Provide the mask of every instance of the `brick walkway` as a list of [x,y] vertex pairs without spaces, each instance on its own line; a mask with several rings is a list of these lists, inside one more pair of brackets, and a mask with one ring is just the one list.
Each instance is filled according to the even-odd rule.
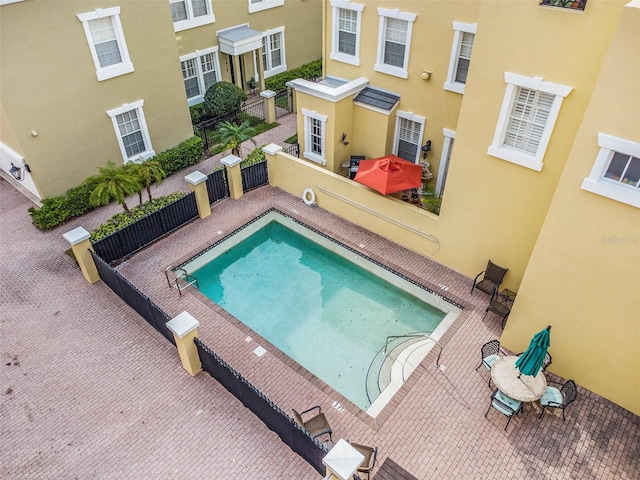
[[[500,335],[499,319],[482,319],[488,299],[482,294],[469,295],[470,279],[449,270],[430,259],[415,254],[271,187],[260,187],[236,201],[228,199],[214,206],[211,217],[193,222],[118,266],[119,270],[172,317],[186,309],[201,322],[200,338],[286,411],[321,404],[333,428],[334,437],[379,446],[378,466],[389,458],[420,479],[502,478],[517,479],[640,479],[640,418],[581,388],[578,399],[567,411],[567,421],[549,412],[539,421],[531,404],[504,430],[506,418],[493,410],[484,418],[491,392],[486,371],[476,372],[481,344]],[[321,477],[207,374],[191,377],[182,370],[175,349],[100,282],[88,286],[72,260],[62,253],[68,248],[61,235],[79,224],[91,230],[109,215],[108,208],[96,211],[48,233],[40,233],[28,222],[28,201],[0,179],[1,245],[5,274],[0,296],[3,307],[1,339],[2,364],[0,477],[9,479],[112,478],[205,478],[226,479],[317,478]],[[256,335],[246,343],[247,329],[193,290],[181,297],[166,285],[164,269],[187,258],[270,207],[276,207],[428,286],[447,285],[446,295],[465,305],[464,312],[441,341],[445,344],[441,370],[433,367],[433,352],[414,373],[396,399],[373,421],[326,385],[294,365]],[[184,188],[184,171],[163,182],[156,194]],[[251,352],[259,343],[269,352],[259,359]],[[347,407],[342,413],[330,406],[336,400]],[[209,174],[202,163],[195,168]]]

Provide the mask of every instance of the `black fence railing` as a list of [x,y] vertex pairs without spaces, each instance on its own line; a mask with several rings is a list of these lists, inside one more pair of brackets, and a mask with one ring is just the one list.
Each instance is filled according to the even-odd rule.
[[215,171],[208,175],[206,182],[206,186],[210,204],[213,204],[230,196],[227,177],[227,173],[225,168]]
[[255,117],[264,120],[263,100],[258,100],[250,103],[246,103],[237,111],[224,115],[219,116],[212,118],[193,126],[194,134],[203,139],[205,149],[208,149],[216,144],[215,133],[219,124],[223,122],[230,122],[238,124],[250,117]]
[[145,295],[136,288],[118,272],[110,266],[108,262],[100,257],[96,252],[91,252],[93,258],[101,280],[128,305],[138,313],[154,328],[175,346],[175,340],[172,333],[165,324],[172,319]]
[[300,154],[299,144],[297,143],[296,143],[284,149],[284,153],[294,156],[299,158]]
[[108,263],[112,263],[129,255],[167,234],[198,216],[198,211],[194,193],[191,192],[178,200],[122,229],[92,244],[96,253]]
[[275,99],[275,110],[276,118],[279,118],[292,112],[293,110],[292,93],[292,89],[286,89],[276,94]]
[[242,168],[241,171],[243,190],[245,192],[261,186],[268,183],[267,160],[264,161]]
[[284,443],[305,460],[323,476],[326,469],[321,461],[327,455],[328,449],[312,437],[279,407],[270,400],[240,374],[217,355],[196,337],[195,342],[203,369],[221,384],[247,408],[257,416],[268,428],[276,433]]

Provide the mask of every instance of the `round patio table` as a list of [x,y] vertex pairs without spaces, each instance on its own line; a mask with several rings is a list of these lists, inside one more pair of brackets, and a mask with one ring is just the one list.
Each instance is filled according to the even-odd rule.
[[541,398],[545,394],[547,383],[542,369],[535,377],[522,374],[519,378],[520,372],[515,366],[518,356],[507,356],[500,358],[494,362],[491,368],[491,377],[497,388],[503,393],[512,399],[524,402],[532,402]]

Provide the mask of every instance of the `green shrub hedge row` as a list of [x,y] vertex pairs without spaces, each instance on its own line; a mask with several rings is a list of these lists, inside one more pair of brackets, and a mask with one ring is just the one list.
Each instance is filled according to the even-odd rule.
[[[28,211],[32,218],[32,223],[41,230],[51,229],[75,217],[82,215],[93,208],[89,203],[89,196],[96,186],[98,181],[96,177],[90,177],[81,184],[67,191],[65,195],[43,199],[41,208],[37,209],[31,206]],[[154,157],[168,176],[188,166],[198,163],[202,157],[203,151],[203,140],[197,136],[184,141],[178,146],[161,153]]]
[[319,59],[302,66],[270,77],[265,80],[265,85],[267,89],[276,92],[280,92],[286,89],[286,83],[297,78],[310,79],[321,76],[322,74],[322,60]]
[[90,241],[94,243],[126,227],[131,224],[172,203],[183,197],[186,194],[183,192],[174,192],[174,193],[154,199],[152,203],[146,202],[140,205],[130,208],[130,213],[122,212],[114,215],[106,222],[94,229],[91,233]]

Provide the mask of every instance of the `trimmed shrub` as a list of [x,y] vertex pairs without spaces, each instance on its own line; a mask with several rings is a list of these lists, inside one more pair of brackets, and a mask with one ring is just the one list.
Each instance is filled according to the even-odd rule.
[[203,107],[205,114],[211,117],[223,116],[239,110],[243,103],[247,99],[247,95],[243,90],[232,83],[224,81],[220,81],[212,85],[205,93]]
[[292,80],[300,78],[307,79],[313,79],[322,75],[322,60],[318,59],[300,67],[286,71],[265,79],[265,85],[267,89],[276,92],[280,92],[286,89],[286,83]]
[[194,105],[190,107],[190,113],[192,124],[196,125],[202,122],[207,118],[204,111],[204,106],[201,102],[200,104]]
[[262,149],[266,146],[266,144],[256,148],[250,153],[246,157],[241,163],[241,168],[249,166],[264,161],[266,157]]
[[194,165],[200,161],[202,157],[204,148],[203,141],[200,137],[194,136],[180,144],[176,147],[156,155],[153,159],[158,162],[164,173],[168,176],[188,166]]

